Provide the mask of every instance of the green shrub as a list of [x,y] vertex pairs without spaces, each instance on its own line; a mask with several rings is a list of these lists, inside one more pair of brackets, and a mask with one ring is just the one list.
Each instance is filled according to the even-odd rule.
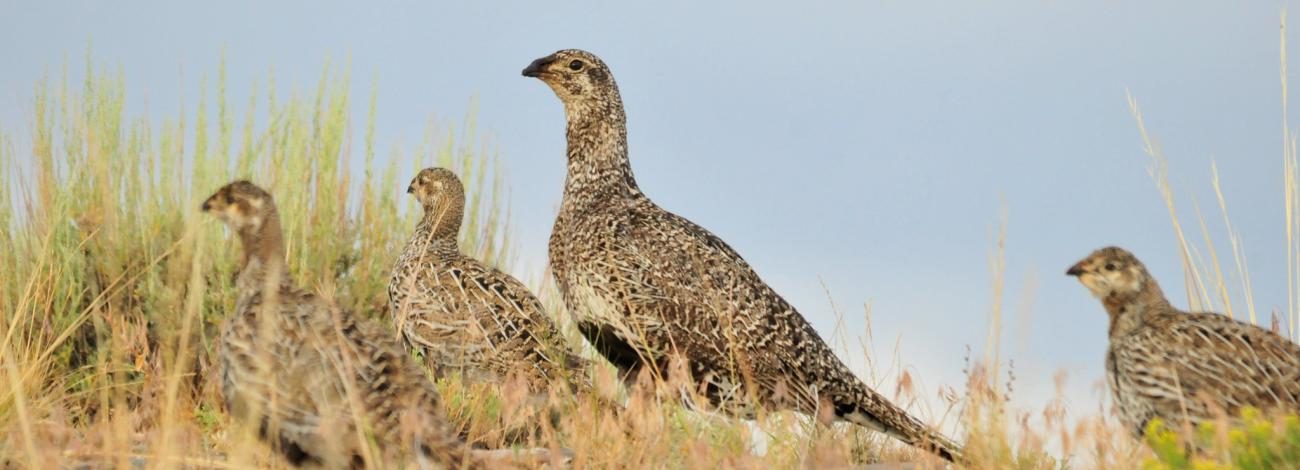
[[1201,423],[1189,438],[1169,428],[1167,424],[1158,419],[1150,422],[1146,429],[1145,440],[1155,455],[1144,464],[1146,469],[1177,470],[1189,469],[1202,470],[1218,469],[1261,470],[1288,468],[1300,468],[1300,418],[1294,415],[1270,417],[1253,408],[1245,408],[1237,419],[1218,425],[1211,423]]

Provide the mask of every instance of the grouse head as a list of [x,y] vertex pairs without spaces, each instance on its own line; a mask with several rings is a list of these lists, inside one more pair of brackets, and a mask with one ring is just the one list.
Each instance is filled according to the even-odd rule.
[[239,180],[228,184],[222,187],[202,203],[201,210],[216,216],[234,230],[239,232],[256,231],[269,219],[275,216],[276,210],[271,195],[257,185],[245,180]]
[[463,215],[465,200],[464,187],[456,175],[446,168],[431,168],[422,169],[408,186],[407,192],[414,195],[424,209],[424,218],[422,223],[431,223],[436,237],[445,237],[454,239],[459,231]]
[[461,207],[464,203],[464,187],[456,175],[448,169],[432,167],[421,170],[408,186],[407,192],[414,195],[424,208],[447,206]]
[[592,53],[576,49],[566,49],[534,61],[521,72],[524,76],[538,78],[551,87],[567,108],[590,109],[598,109],[613,104],[621,105],[616,84],[610,71],[603,61]]
[[1119,247],[1107,247],[1095,251],[1087,257],[1075,264],[1067,270],[1067,275],[1074,276],[1095,296],[1101,299],[1135,296],[1147,288],[1151,278],[1146,268],[1133,254]]

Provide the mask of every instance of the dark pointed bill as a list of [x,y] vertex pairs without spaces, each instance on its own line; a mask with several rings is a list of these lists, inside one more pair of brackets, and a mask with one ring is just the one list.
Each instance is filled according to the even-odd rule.
[[540,77],[545,70],[546,66],[555,60],[554,56],[553,55],[540,58],[535,60],[522,71],[522,75],[528,77]]
[[1066,271],[1066,274],[1070,276],[1078,276],[1084,273],[1084,270],[1082,266],[1082,263],[1078,263],[1073,266]]

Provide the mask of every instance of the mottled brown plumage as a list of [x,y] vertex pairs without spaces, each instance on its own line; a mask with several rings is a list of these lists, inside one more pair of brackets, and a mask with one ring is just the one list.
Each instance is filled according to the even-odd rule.
[[460,252],[457,239],[465,203],[463,185],[451,171],[439,167],[421,170],[407,189],[421,202],[424,214],[394,268],[388,289],[392,318],[408,346],[422,353],[440,376],[454,370],[472,381],[502,382],[513,375],[522,378],[536,391],[544,391],[555,379],[572,378],[585,383],[585,361],[564,349],[562,336],[536,297],[519,280]]
[[1245,407],[1294,413],[1300,410],[1300,346],[1268,330],[1215,313],[1187,313],[1173,307],[1142,263],[1130,253],[1118,247],[1108,247],[1096,251],[1070,268],[1066,273],[1075,277],[1101,301],[1109,315],[1109,344],[1106,360],[1107,377],[1120,419],[1136,437],[1142,437],[1148,423],[1156,417],[1175,427],[1188,422],[1194,425],[1222,417],[1233,418]]
[[[340,468],[366,463],[373,465],[416,464],[423,468],[442,468],[475,465],[463,444],[451,433],[443,418],[437,391],[384,327],[356,316],[317,295],[295,287],[286,272],[279,216],[270,194],[247,181],[237,181],[221,188],[203,203],[202,210],[220,218],[241,238],[245,256],[236,282],[239,295],[235,311],[224,321],[219,342],[219,378],[225,403],[233,418],[258,428],[264,438],[295,463]],[[379,452],[369,453],[371,439]]]
[[600,59],[582,50],[564,50],[532,62],[522,74],[545,81],[563,102],[567,119],[568,167],[563,199],[550,241],[550,266],[569,310],[587,339],[630,379],[644,368],[662,376],[670,359],[685,359],[694,380],[714,405],[741,416],[752,415],[751,403],[773,408],[790,408],[814,415],[825,409],[843,419],[887,433],[905,442],[932,450],[946,458],[958,457],[960,447],[869,388],[844,365],[807,321],[756,274],[738,253],[708,231],[656,205],[639,190],[629,166],[624,109],[612,74]]

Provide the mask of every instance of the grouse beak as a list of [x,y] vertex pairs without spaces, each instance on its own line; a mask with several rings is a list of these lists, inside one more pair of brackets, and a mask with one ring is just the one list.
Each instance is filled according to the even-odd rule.
[[546,69],[546,66],[555,61],[555,59],[553,55],[541,58],[535,60],[521,72],[523,76],[537,78],[542,76]]
[[1074,265],[1067,270],[1066,273],[1069,276],[1073,276],[1077,277],[1082,275],[1085,271],[1081,262]]
[[203,212],[207,212],[211,209],[211,205],[210,202],[205,200],[202,204],[201,207],[201,211]]
[[415,188],[414,184],[412,184],[408,186],[407,194],[412,194],[415,192]]

